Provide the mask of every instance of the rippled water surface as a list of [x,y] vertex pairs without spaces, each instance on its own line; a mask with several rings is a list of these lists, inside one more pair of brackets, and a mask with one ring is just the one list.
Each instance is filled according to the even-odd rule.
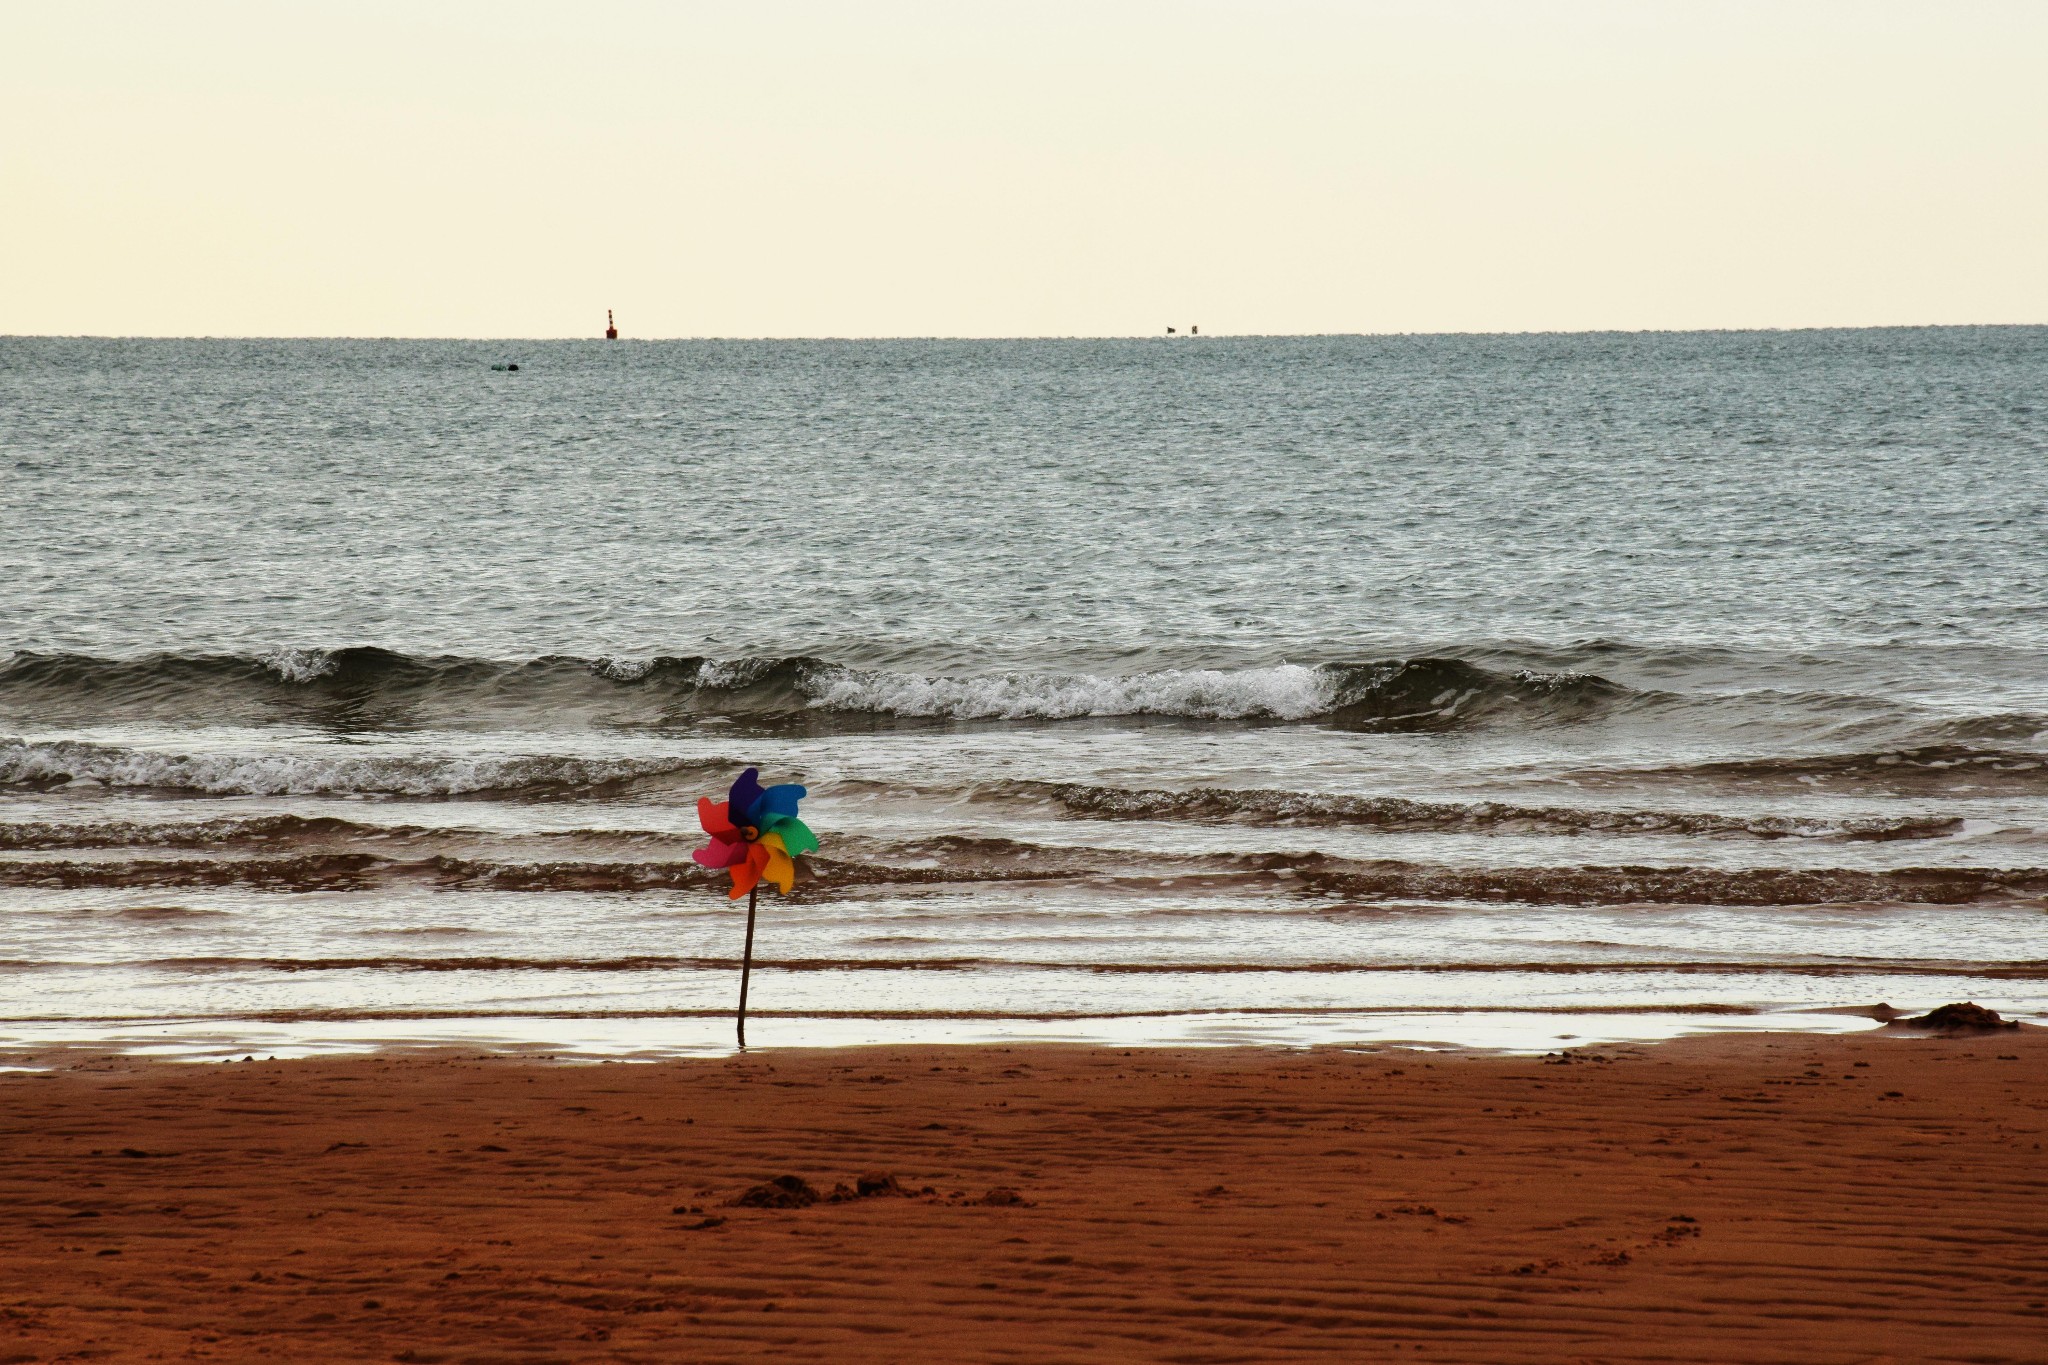
[[735,992],[741,916],[693,862],[696,796],[718,793],[743,763],[807,785],[824,848],[794,897],[765,903],[753,997],[759,1042],[1005,1037],[1241,1041],[1405,1039],[1526,1045],[1793,1021],[1837,1028],[1880,1001],[1911,1009],[1966,998],[2027,1017],[2048,1003],[2048,328],[1733,334],[1028,342],[528,343],[0,340],[0,1052],[76,1041],[200,1053],[416,1039],[652,1052],[723,1045]]

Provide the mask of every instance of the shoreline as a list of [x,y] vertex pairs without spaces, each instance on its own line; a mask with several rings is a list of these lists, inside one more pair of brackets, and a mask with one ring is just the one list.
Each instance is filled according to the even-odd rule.
[[[1460,1051],[984,1045],[756,1049],[743,1056],[608,1066],[441,1052],[199,1066],[99,1056],[59,1070],[0,1073],[0,1193],[14,1214],[0,1223],[0,1356],[241,1359],[570,1360],[1190,1360],[1723,1361],[2028,1360],[2048,1333],[2048,1176],[2048,1029],[1973,1035],[1760,1033],[1581,1047],[1545,1058]],[[756,1208],[731,1202],[776,1176],[800,1176],[827,1198],[805,1208]],[[883,1174],[911,1193],[858,1196],[861,1177]]]
[[[755,1053],[771,1049],[801,1052],[883,1047],[970,1047],[1239,1048],[1287,1051],[1324,1048],[1403,1049],[1533,1057],[1566,1046],[1658,1044],[1684,1038],[1769,1033],[1856,1037],[1902,1014],[1883,1004],[1781,1009],[1709,1004],[1645,1005],[1600,1008],[1542,1007],[1499,1009],[1454,1006],[1280,1010],[1199,1009],[1027,1017],[996,1013],[893,1016],[868,1012],[749,1010]],[[36,1068],[53,1059],[100,1056],[206,1064],[259,1052],[272,1059],[296,1060],[480,1049],[492,1056],[652,1062],[735,1057],[732,1011],[706,1008],[674,1011],[568,1011],[489,1015],[400,1011],[356,1012],[338,1019],[313,1011],[241,1018],[28,1020],[0,1021],[0,1068]],[[546,1025],[522,1031],[518,1023]]]

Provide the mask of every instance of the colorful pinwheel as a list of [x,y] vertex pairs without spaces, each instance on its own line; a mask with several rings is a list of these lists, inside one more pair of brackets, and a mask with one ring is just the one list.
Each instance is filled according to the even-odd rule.
[[763,880],[787,895],[793,888],[796,858],[819,847],[817,839],[797,815],[799,801],[807,794],[803,785],[787,784],[762,788],[757,769],[749,767],[732,785],[727,801],[716,803],[701,797],[698,804],[700,823],[711,843],[693,853],[695,860],[709,869],[730,871],[729,900],[754,892]]
[[696,861],[709,869],[730,871],[729,900],[747,896],[748,913],[737,1021],[738,1046],[745,1048],[745,1025],[758,892],[764,881],[788,895],[794,885],[795,859],[818,848],[818,840],[797,816],[798,803],[807,794],[804,786],[791,784],[762,788],[756,768],[747,768],[732,785],[727,801],[715,803],[705,797],[698,802],[699,821],[711,841],[693,854]]

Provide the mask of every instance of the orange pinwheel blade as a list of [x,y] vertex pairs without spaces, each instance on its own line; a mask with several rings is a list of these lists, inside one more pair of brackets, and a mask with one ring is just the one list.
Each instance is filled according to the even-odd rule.
[[733,866],[730,870],[733,880],[733,886],[729,893],[729,899],[735,899],[750,892],[758,885],[769,862],[772,850],[758,843],[747,845],[747,855],[744,862]]

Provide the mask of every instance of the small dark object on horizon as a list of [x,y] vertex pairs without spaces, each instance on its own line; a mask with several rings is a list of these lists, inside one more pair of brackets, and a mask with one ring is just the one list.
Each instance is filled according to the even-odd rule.
[[1946,1004],[1920,1016],[1893,1020],[1886,1026],[1960,1030],[2018,1029],[2018,1021],[2006,1021],[1996,1012],[1969,1002]]

